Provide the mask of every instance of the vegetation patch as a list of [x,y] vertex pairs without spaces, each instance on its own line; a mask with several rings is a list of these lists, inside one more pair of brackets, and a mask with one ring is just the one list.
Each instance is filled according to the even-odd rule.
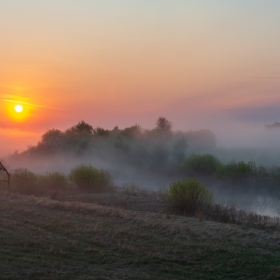
[[214,175],[221,166],[222,165],[220,161],[214,156],[210,154],[199,155],[195,154],[193,155],[192,155],[186,159],[183,165],[183,169],[188,173],[192,175]]
[[275,230],[280,231],[280,218],[276,217],[272,217],[265,215],[260,215],[253,212],[247,212],[243,210],[239,209],[234,206],[221,205],[217,204],[212,204],[205,208],[203,212],[198,213],[197,217],[201,219],[205,219],[224,223],[241,225],[245,227],[251,228],[255,228],[269,230]]
[[11,176],[11,186],[14,191],[24,194],[37,194],[41,192],[38,177],[35,173],[32,172],[27,169],[21,168],[19,168],[12,171]]
[[85,165],[81,164],[70,171],[69,177],[71,181],[75,183],[81,191],[90,191],[95,192],[110,191],[114,189],[113,186],[113,180],[111,175],[106,171],[102,169],[99,169],[95,168],[91,165]]
[[66,190],[69,185],[68,179],[66,175],[60,172],[48,172],[46,173],[38,176],[40,185],[43,189],[54,190]]
[[257,168],[255,163],[251,161],[247,163],[243,161],[238,162],[232,161],[227,164],[223,165],[220,166],[217,172],[217,175],[221,177],[235,179],[242,179],[250,176],[257,175]]
[[23,168],[19,168],[11,171],[11,190],[22,194],[35,195],[39,195],[45,193],[49,191],[57,191],[66,190],[69,186],[68,178],[65,174],[58,172],[48,172],[44,174],[40,175],[41,174],[36,174],[27,169]]
[[171,184],[167,193],[167,199],[172,209],[181,213],[188,215],[194,215],[196,212],[201,210],[213,202],[213,195],[211,192],[195,179],[188,180],[183,180],[175,182]]

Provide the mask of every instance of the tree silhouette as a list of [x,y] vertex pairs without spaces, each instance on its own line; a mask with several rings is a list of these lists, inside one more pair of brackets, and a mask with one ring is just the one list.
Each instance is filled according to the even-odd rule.
[[82,133],[80,132],[92,134],[93,132],[93,127],[85,122],[84,121],[80,121],[79,123],[68,130],[70,132],[71,132]]
[[172,127],[172,123],[165,118],[163,117],[159,117],[156,122],[156,129],[160,131],[167,132],[171,132]]

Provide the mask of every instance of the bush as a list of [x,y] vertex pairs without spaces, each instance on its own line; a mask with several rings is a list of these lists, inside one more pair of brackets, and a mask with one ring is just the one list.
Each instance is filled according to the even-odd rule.
[[187,215],[194,215],[196,212],[201,210],[213,202],[213,194],[206,188],[202,185],[195,179],[188,180],[183,180],[171,183],[167,194],[167,198],[170,205],[174,210]]
[[73,169],[71,171],[69,175],[70,180],[74,182],[77,185],[80,190],[85,191],[91,191],[96,192],[105,191],[109,191],[113,189],[113,181],[111,175],[106,171],[95,168],[90,165],[82,165],[84,164],[77,166]]
[[218,177],[223,177],[233,179],[243,179],[249,176],[253,175],[257,175],[259,172],[254,162],[251,161],[247,163],[243,161],[238,162],[236,163],[235,161],[231,161],[231,162],[225,165],[220,166],[220,167],[217,172]]
[[11,185],[12,189],[18,192],[25,194],[35,194],[40,192],[38,181],[38,176],[32,172],[27,169],[19,168],[14,170],[11,174]]
[[67,176],[65,174],[58,172],[48,172],[43,175],[38,176],[40,186],[47,190],[62,190],[66,188],[67,188],[68,184]]
[[195,154],[186,159],[186,160],[183,165],[184,170],[186,170],[189,174],[194,175],[213,175],[218,169],[221,165],[220,161],[214,156],[210,154],[200,155],[195,155]]
[[275,230],[279,231],[280,227],[280,217],[273,217],[262,215],[257,214],[253,212],[247,212],[243,210],[238,209],[234,206],[221,205],[217,204],[213,204],[208,207],[204,210],[203,216],[206,220],[210,220],[218,222],[235,224],[253,228],[264,229],[268,229]]

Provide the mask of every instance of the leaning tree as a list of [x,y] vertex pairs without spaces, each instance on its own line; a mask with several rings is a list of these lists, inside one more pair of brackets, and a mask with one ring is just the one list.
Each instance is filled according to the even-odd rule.
[[9,189],[10,187],[10,174],[1,162],[0,160],[0,182],[6,182],[8,186]]

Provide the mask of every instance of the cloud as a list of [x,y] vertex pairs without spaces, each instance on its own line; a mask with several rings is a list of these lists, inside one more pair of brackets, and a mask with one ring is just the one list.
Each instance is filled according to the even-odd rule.
[[271,104],[262,106],[254,107],[242,107],[238,108],[230,109],[226,111],[226,114],[238,120],[243,121],[261,122],[266,123],[280,121],[280,103],[277,102],[276,104]]
[[58,108],[52,107],[44,106],[36,104],[31,103],[24,101],[22,101],[22,98],[14,98],[12,99],[0,99],[4,102],[12,103],[16,104],[21,103],[19,104],[26,105],[32,107],[44,108],[58,110],[63,110]]

